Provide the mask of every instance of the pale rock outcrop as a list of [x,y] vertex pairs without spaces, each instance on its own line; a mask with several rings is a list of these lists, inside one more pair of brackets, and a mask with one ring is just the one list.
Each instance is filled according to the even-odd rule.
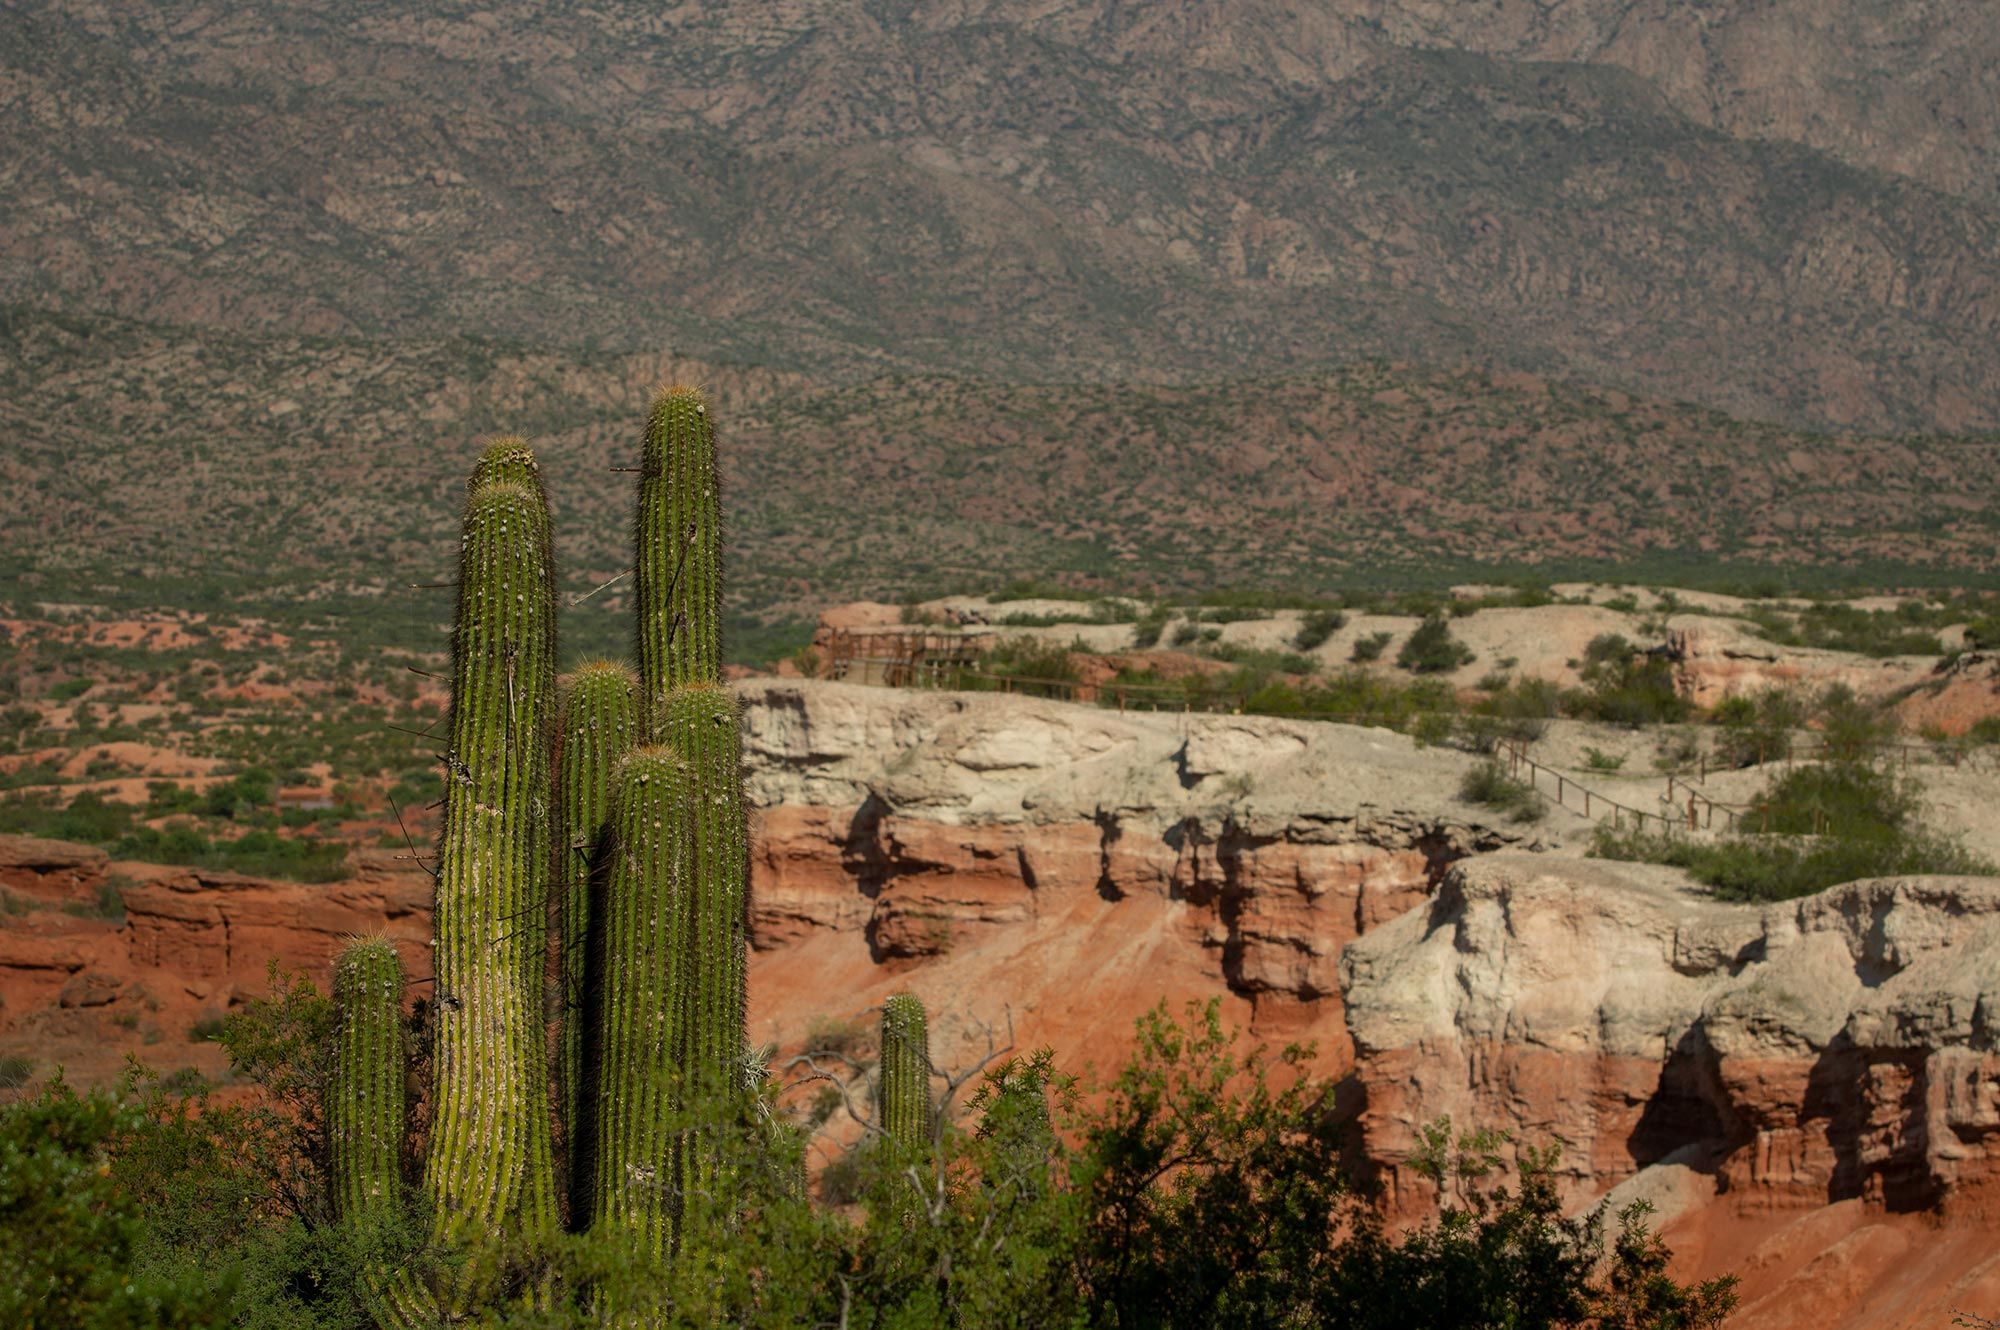
[[1448,1113],[1458,1127],[1501,1127],[1525,1142],[1562,1143],[1561,1177],[1573,1202],[1647,1196],[1671,1216],[1727,1194],[1736,1210],[1818,1207],[1856,1197],[1885,1208],[1990,1218],[2000,1158],[2000,879],[1925,877],[1860,881],[1792,902],[1760,906],[1719,904],[1660,867],[1498,853],[1453,865],[1432,902],[1350,943],[1340,965],[1362,1096],[1363,1152],[1380,1168],[1394,1206],[1413,1212],[1430,1196],[1405,1170],[1418,1124]]
[[1469,758],[1386,731],[1241,716],[1123,713],[1020,696],[884,690],[831,683],[777,680],[746,683],[746,758],[756,829],[753,936],[760,950],[788,946],[815,929],[864,929],[877,958],[932,956],[1026,921],[1074,895],[1114,901],[1146,894],[1187,903],[1208,916],[1207,933],[1233,989],[1312,1001],[1338,998],[1334,962],[1347,940],[1421,901],[1448,864],[1469,854],[1527,838],[1454,795]]

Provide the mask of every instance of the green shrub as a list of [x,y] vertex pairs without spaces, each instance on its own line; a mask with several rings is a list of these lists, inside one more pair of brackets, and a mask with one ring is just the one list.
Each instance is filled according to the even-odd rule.
[[32,1077],[35,1064],[31,1059],[20,1055],[9,1054],[0,1057],[0,1090],[18,1089],[27,1084]]
[[1676,835],[1636,832],[1617,833],[1600,825],[1591,852],[1600,857],[1667,864],[1687,869],[1692,877],[1714,888],[1718,899],[1749,902],[1768,902],[1794,898],[1864,878],[1918,874],[1993,874],[1995,867],[1944,836],[1922,829],[1890,835],[1830,836],[1813,839],[1740,835],[1707,843]]
[[1625,756],[1609,754],[1593,746],[1584,746],[1583,751],[1586,769],[1597,772],[1614,772],[1621,769],[1625,761]]
[[1479,764],[1468,771],[1461,783],[1458,796],[1465,801],[1486,806],[1505,813],[1516,823],[1529,823],[1540,820],[1546,813],[1546,805],[1541,795],[1524,782],[1511,777],[1500,762],[1490,760]]
[[1150,649],[1157,646],[1166,625],[1173,616],[1173,611],[1167,606],[1159,605],[1150,610],[1136,621],[1133,628],[1133,646],[1138,649]]
[[1314,610],[1306,613],[1292,639],[1292,645],[1300,652],[1310,651],[1325,643],[1333,634],[1345,626],[1346,616],[1338,610]]
[[1860,698],[1846,684],[1828,686],[1816,702],[1815,715],[1821,734],[1822,749],[1826,756],[1838,761],[1849,762],[1869,758],[1895,737],[1900,728],[1895,717],[1881,708]]
[[1067,698],[1082,677],[1071,653],[1082,648],[1082,643],[1073,643],[1068,647],[1026,635],[1002,638],[980,657],[974,670],[958,672],[950,681],[953,688],[977,691],[995,691],[1009,686],[1012,691],[1031,695]]
[[1414,630],[1398,652],[1397,663],[1400,668],[1419,674],[1450,672],[1474,660],[1474,653],[1450,632],[1449,621],[1443,614],[1432,613]]
[[1782,759],[1790,755],[1793,732],[1805,723],[1805,709],[1790,691],[1776,687],[1766,687],[1753,698],[1734,694],[1719,702],[1710,718],[1722,732],[1716,749],[1719,760],[1738,768]]
[[1599,826],[1593,852],[1601,857],[1679,865],[1728,900],[1767,901],[1787,899],[1863,878],[1916,874],[1991,874],[1995,867],[1954,840],[1918,823],[1919,791],[1912,781],[1866,763],[1850,761],[1796,767],[1772,783],[1738,820],[1738,834],[1711,842],[1645,832],[1618,833]]
[[1357,663],[1365,663],[1375,661],[1381,657],[1394,634],[1386,631],[1379,631],[1358,638],[1351,647],[1350,658]]
[[1672,723],[1685,719],[1691,706],[1678,689],[1671,661],[1660,656],[1644,653],[1619,634],[1601,634],[1589,643],[1580,673],[1583,686],[1564,694],[1564,709],[1574,716],[1630,727]]

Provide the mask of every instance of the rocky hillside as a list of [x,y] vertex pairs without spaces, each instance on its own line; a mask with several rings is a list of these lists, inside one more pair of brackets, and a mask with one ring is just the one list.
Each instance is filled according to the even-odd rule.
[[812,0],[677,8],[239,3],[185,17],[72,0],[37,0],[0,22],[0,128],[12,146],[0,203],[0,300],[236,331],[380,337],[475,335],[541,344],[700,348],[708,357],[858,375],[887,368],[1043,379],[1208,379],[1307,370],[1384,354],[1430,362],[1472,359],[1620,384],[1761,417],[1874,430],[1995,426],[1997,283],[1992,19],[1954,6],[1839,4],[1460,6],[1357,0],[1305,10],[1273,0],[1036,6]]
[[[227,603],[266,617],[336,614],[351,645],[434,643],[449,601],[428,585],[449,565],[462,470],[480,435],[513,428],[536,435],[559,519],[561,561],[574,593],[599,587],[629,560],[626,492],[611,471],[636,457],[633,415],[662,376],[709,379],[720,398],[733,506],[731,597],[738,611],[797,618],[860,593],[889,599],[1026,577],[1183,594],[1248,583],[1319,594],[1332,586],[1443,578],[1499,563],[1547,575],[1573,570],[1713,577],[1721,566],[1894,585],[1982,578],[2000,546],[2000,449],[1985,440],[1820,436],[1536,377],[1373,364],[1288,380],[1195,386],[1018,385],[936,377],[876,379],[843,387],[661,354],[588,357],[445,340],[395,343],[210,333],[18,312],[0,320],[0,426],[15,443],[0,453],[0,520],[38,536],[0,550],[0,563],[24,593],[12,610],[30,618],[36,601],[107,605],[121,611]],[[584,650],[617,650],[628,618],[623,586],[611,586],[565,616],[565,632]]]
[[729,3],[678,8],[236,3],[175,16],[78,0],[35,0],[0,15],[0,311],[0,519],[45,535],[0,557],[45,602],[317,601],[367,620],[385,587],[434,580],[468,441],[503,428],[535,432],[574,488],[562,514],[578,591],[616,572],[625,514],[608,510],[587,469],[628,461],[630,405],[662,374],[719,388],[739,485],[737,609],[771,618],[838,596],[934,591],[965,577],[1056,576],[1143,588],[1438,573],[1475,563],[1642,563],[1657,577],[1695,560],[1842,566],[1854,580],[1902,584],[1911,569],[1983,569],[1994,557],[1990,431],[2000,426],[2000,209],[1993,155],[1995,21],[1945,4],[1633,4],[1227,3]]

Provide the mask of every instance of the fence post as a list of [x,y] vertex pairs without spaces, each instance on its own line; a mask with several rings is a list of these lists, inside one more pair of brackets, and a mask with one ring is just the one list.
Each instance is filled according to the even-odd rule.
[[1590,804],[1591,794],[1590,790],[1587,787],[1583,789],[1584,810],[1584,817],[1590,818],[1591,808]]
[[1119,713],[1122,715],[1126,712],[1126,701],[1124,688],[1120,687],[1116,692]]
[[1687,804],[1689,830],[1697,830],[1699,826],[1698,821],[1698,810],[1696,798],[1691,792]]

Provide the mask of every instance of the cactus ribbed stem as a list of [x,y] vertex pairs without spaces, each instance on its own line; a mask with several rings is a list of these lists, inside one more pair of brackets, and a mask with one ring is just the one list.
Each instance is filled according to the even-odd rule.
[[[325,1110],[329,1150],[329,1171],[335,1215],[362,1241],[372,1245],[394,1237],[403,1221],[400,1155],[406,1126],[405,1053],[402,1025],[404,974],[393,943],[379,937],[351,942],[335,960],[333,994],[336,1019],[333,1075],[328,1084]],[[407,1272],[372,1272],[363,1284],[371,1312],[383,1330],[413,1330],[436,1321],[436,1304]]]
[[656,395],[642,449],[635,561],[639,672],[646,699],[658,699],[676,684],[719,681],[721,666],[720,614],[722,545],[720,482],[713,431],[704,394],[697,388],[667,387]]
[[586,1005],[592,916],[593,873],[601,873],[609,848],[613,774],[623,754],[637,742],[638,714],[635,677],[622,665],[600,661],[580,665],[568,679],[556,765],[559,841],[555,871],[560,925],[558,963],[560,1037],[558,1065],[559,1102],[568,1148],[571,1223],[579,1225],[588,1214],[592,1148],[586,1058],[589,1046]]
[[[465,511],[454,638],[451,737],[434,919],[437,1015],[436,1082],[424,1189],[441,1245],[478,1247],[518,1232],[546,1233],[555,1217],[542,994],[548,882],[549,763],[553,699],[555,594],[547,508],[538,490],[503,478],[474,487]],[[464,1272],[469,1283],[480,1275],[475,1260]]]
[[352,942],[335,962],[333,993],[336,1018],[335,1065],[326,1114],[335,1215],[342,1221],[366,1226],[392,1223],[400,1212],[400,1150],[405,1127],[405,1061],[402,1033],[403,972],[393,944],[381,937]]
[[674,1055],[679,1033],[675,994],[678,968],[684,963],[685,887],[691,873],[691,846],[681,827],[692,786],[685,762],[669,749],[652,747],[635,750],[620,764],[615,781],[612,810],[613,849],[603,899],[602,937],[608,961],[600,978],[602,1021],[595,1132],[596,1148],[593,1230],[632,1253],[662,1263],[669,1257],[675,1238],[679,1078]]
[[741,772],[741,719],[736,699],[721,685],[698,683],[675,688],[653,707],[659,738],[686,763],[691,795],[681,812],[680,834],[689,847],[691,872],[685,895],[686,961],[676,976],[675,1006],[680,1029],[676,1055],[683,1075],[683,1116],[695,1128],[683,1153],[682,1189],[711,1215],[727,1212],[727,1186],[720,1174],[718,1132],[726,1129],[743,1102],[747,1009],[748,836]]
[[907,1151],[927,1151],[932,1143],[934,1128],[929,1083],[930,1069],[926,1013],[921,1001],[911,994],[893,994],[884,1004],[880,1027],[881,1069],[878,1094],[881,1125],[897,1148]]

